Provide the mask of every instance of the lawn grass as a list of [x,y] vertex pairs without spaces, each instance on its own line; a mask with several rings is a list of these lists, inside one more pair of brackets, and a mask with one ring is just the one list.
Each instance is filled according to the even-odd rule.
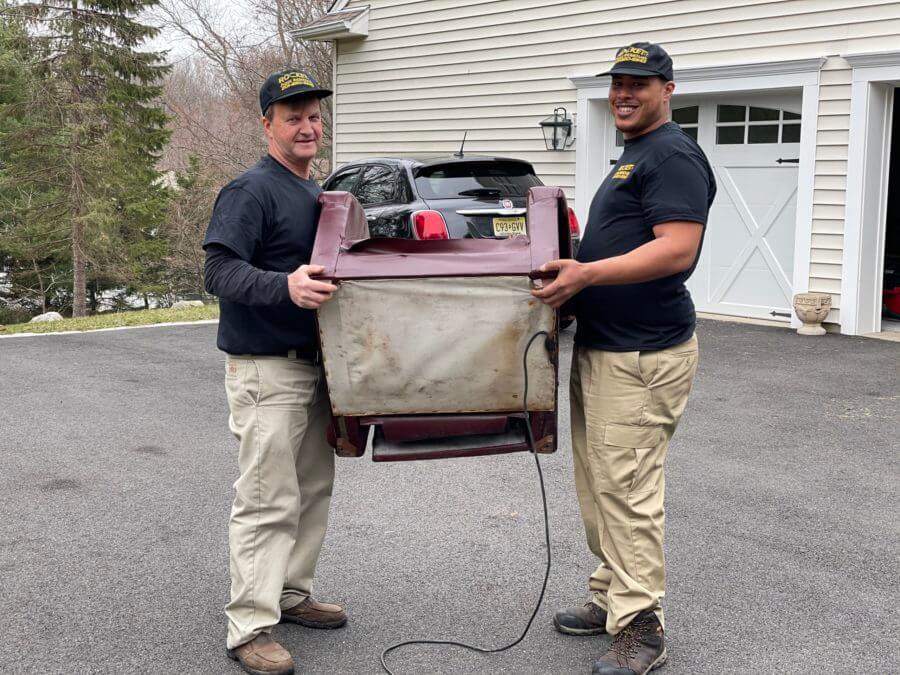
[[52,333],[70,331],[84,331],[129,326],[140,326],[164,323],[217,319],[219,315],[218,304],[211,304],[201,307],[192,307],[184,309],[160,309],[137,311],[109,312],[87,317],[61,320],[52,322],[13,324],[0,327],[0,336],[19,333]]

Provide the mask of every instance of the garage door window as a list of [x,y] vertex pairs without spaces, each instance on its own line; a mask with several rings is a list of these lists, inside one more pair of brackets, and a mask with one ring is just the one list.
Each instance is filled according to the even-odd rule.
[[799,143],[801,115],[779,109],[750,106],[718,105],[716,117],[716,144],[721,145]]
[[[690,136],[696,141],[698,137],[699,106],[689,106],[687,107],[676,108],[672,110],[672,120],[676,123]],[[624,137],[622,131],[616,130],[616,147],[624,147]]]
[[686,107],[676,108],[672,110],[672,120],[676,123],[690,136],[696,141],[698,137],[699,106],[688,106]]

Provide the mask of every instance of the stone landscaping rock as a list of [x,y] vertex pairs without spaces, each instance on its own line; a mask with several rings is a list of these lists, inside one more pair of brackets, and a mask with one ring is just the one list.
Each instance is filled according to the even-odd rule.
[[57,321],[62,320],[63,316],[57,312],[52,311],[33,317],[30,321],[30,323],[37,323]]

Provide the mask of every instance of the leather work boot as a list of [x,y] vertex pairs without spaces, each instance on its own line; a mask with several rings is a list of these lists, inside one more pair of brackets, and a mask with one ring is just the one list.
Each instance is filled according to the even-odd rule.
[[556,612],[553,618],[554,627],[561,633],[579,636],[598,635],[606,632],[607,611],[595,603],[589,601],[582,607],[567,608]]
[[227,651],[229,657],[239,662],[244,671],[253,675],[291,675],[294,671],[294,662],[289,652],[267,634],[261,634],[249,642]]
[[296,606],[281,612],[281,622],[290,622],[299,624],[309,628],[332,629],[341,627],[347,623],[347,613],[337,604],[323,603],[308,597]]
[[628,626],[615,636],[606,654],[595,663],[592,671],[593,675],[643,675],[662,666],[667,658],[663,630],[656,615],[651,610],[645,610],[637,615]]

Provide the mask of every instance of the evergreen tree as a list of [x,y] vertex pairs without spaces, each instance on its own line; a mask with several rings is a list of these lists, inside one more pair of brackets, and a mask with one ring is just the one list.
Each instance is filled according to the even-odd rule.
[[[141,45],[158,31],[135,20],[139,13],[156,4],[157,0],[74,0],[17,4],[12,8],[29,29],[32,76],[25,98],[17,103],[21,124],[4,134],[5,190],[18,194],[43,192],[49,199],[40,209],[28,211],[33,222],[49,232],[64,227],[68,240],[72,272],[72,312],[75,317],[85,315],[88,277],[145,286],[134,272],[149,259],[161,259],[163,255],[154,239],[165,212],[167,194],[154,165],[167,140],[166,116],[157,102],[166,68],[160,54],[139,51]],[[21,214],[28,210],[20,197],[13,208]]]
[[29,104],[30,92],[37,86],[31,66],[34,60],[25,26],[20,16],[10,11],[9,3],[0,3],[0,137],[0,269],[4,274],[4,298],[12,309],[3,313],[12,316],[19,309],[32,313],[37,309],[45,312],[61,287],[70,283],[71,271],[68,233],[50,218],[62,198],[52,181],[38,180],[38,174],[47,172],[34,166],[25,175],[20,175],[23,169],[30,169],[20,162],[11,139],[26,137],[28,128],[36,123],[37,111]]

